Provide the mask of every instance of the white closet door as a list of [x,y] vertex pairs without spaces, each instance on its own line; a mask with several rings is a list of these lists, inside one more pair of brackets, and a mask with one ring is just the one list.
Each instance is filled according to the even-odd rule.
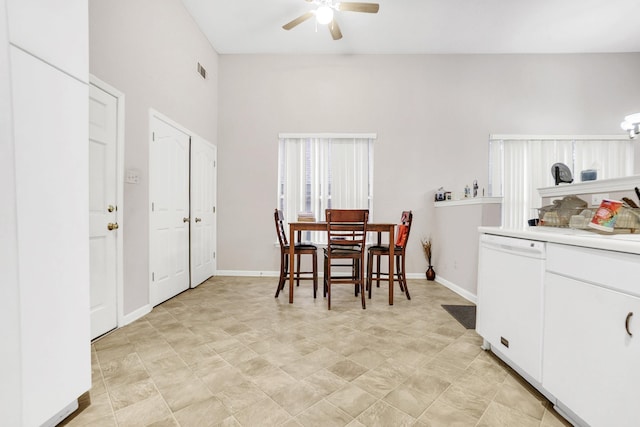
[[91,297],[90,303],[91,311],[91,339],[95,338],[117,327],[117,240],[121,231],[114,226],[118,224],[116,167],[117,149],[117,98],[90,84],[89,91],[89,192],[90,247]]
[[216,147],[195,136],[191,144],[191,287],[195,287],[203,282],[213,275],[215,271],[215,217],[216,195]]
[[189,136],[171,125],[154,116],[151,119],[152,139],[150,149],[150,247],[151,284],[150,293],[150,303],[155,306],[189,288],[190,279],[189,270]]

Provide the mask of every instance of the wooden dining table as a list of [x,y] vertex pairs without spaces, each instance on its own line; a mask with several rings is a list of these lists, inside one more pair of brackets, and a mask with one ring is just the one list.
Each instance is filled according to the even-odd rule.
[[[295,238],[297,234],[303,231],[327,231],[327,222],[311,222],[306,221],[302,222],[293,222],[289,223],[290,229],[290,239],[292,243],[289,246],[289,264],[292,268],[289,268],[289,303],[293,303],[294,295],[294,248]],[[388,269],[389,273],[389,305],[393,305],[394,281],[394,244],[395,240],[394,235],[396,223],[367,223],[366,232],[378,232],[378,245],[380,242],[381,233],[385,232],[389,234],[389,265]]]

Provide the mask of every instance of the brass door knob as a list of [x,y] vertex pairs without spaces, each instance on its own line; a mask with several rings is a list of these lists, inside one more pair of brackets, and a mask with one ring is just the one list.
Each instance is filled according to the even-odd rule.
[[108,209],[107,207],[108,212],[115,212],[113,211],[118,209],[112,205],[108,205]]
[[183,222],[185,223],[189,222],[190,218],[188,217],[183,217]]
[[115,230],[119,228],[119,225],[116,223],[108,223],[107,227],[109,231],[110,230]]
[[196,217],[195,220],[196,224],[197,223],[202,221],[201,218]]

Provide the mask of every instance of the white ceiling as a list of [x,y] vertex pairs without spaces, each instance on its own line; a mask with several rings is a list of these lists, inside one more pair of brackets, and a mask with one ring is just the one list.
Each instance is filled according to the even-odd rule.
[[283,30],[281,26],[315,7],[303,0],[181,0],[219,54],[259,53],[334,54],[487,53],[563,53],[586,52],[640,52],[640,0],[378,0],[381,9],[378,14],[338,12],[336,16],[344,37],[337,41],[332,40],[328,29],[315,23],[315,19],[310,19],[289,31]]

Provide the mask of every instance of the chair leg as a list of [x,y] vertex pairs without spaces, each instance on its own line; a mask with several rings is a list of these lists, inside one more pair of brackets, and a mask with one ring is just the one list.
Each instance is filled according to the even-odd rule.
[[327,259],[328,258],[324,257],[324,261],[323,270],[324,274],[323,281],[323,297],[327,297],[327,290],[328,270],[328,264]]
[[371,252],[369,252],[367,258],[367,270],[366,287],[368,291],[368,298],[371,299],[372,292],[371,287],[372,289],[372,256]]
[[313,291],[314,299],[316,298],[317,292],[317,276],[318,278],[317,269],[317,253],[313,252],[312,256],[313,268],[312,270],[313,274]]
[[[354,260],[353,265],[352,271],[353,277],[357,279],[359,275],[359,260]],[[358,297],[359,288],[359,284],[354,284],[354,296]]]
[[296,269],[297,274],[296,275],[296,286],[299,286],[300,282],[300,274],[301,266],[300,268],[301,262],[301,254],[297,254],[296,257],[297,268]]
[[396,274],[399,284],[400,290],[405,293],[405,284],[403,280],[403,276],[404,276],[401,268],[400,257],[401,256],[396,256],[396,271],[395,276]]
[[[404,285],[404,291],[408,300],[412,300],[411,299],[408,288],[405,271],[405,258],[403,255],[402,257],[398,257],[398,266],[399,270],[398,270],[400,274],[399,279]],[[401,263],[401,267],[400,269],[400,265]],[[402,258],[401,260],[399,259]]]
[[277,290],[275,296],[276,299],[278,297],[280,292],[284,287],[285,282],[288,270],[288,256],[282,253],[281,254],[281,262],[280,275]]
[[381,276],[380,271],[381,273],[381,255],[374,255],[374,257],[376,260],[377,276],[376,277],[376,282],[378,289],[380,286],[380,282]]
[[358,260],[359,266],[359,283],[361,298],[362,305],[362,309],[366,309],[365,288],[364,266],[360,261],[361,260]]

